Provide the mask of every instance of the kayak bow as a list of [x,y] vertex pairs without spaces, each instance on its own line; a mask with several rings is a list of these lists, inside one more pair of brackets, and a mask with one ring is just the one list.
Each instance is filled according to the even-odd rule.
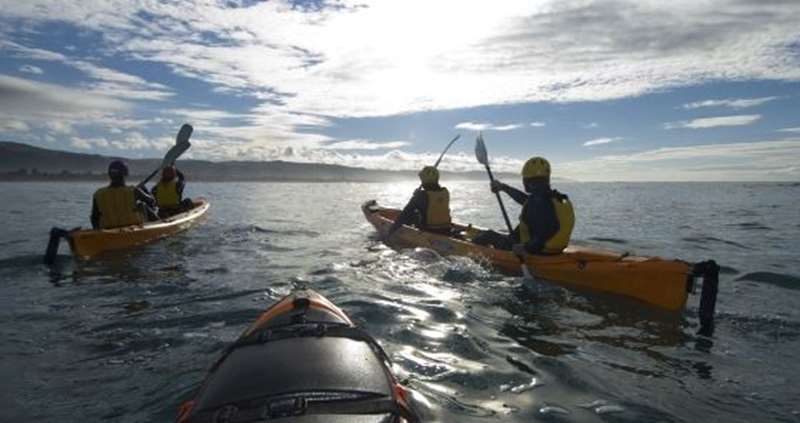
[[419,422],[419,417],[408,404],[408,391],[398,383],[391,371],[390,360],[371,336],[356,327],[344,312],[318,293],[307,290],[291,294],[270,307],[225,350],[221,358],[212,366],[197,393],[180,407],[177,422],[182,423],[215,422],[245,422],[271,420],[311,423],[332,422],[385,423]]

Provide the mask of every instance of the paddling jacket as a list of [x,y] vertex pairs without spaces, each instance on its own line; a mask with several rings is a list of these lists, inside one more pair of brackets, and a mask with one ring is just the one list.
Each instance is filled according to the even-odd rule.
[[448,189],[437,184],[435,187],[424,188],[422,187],[416,190],[408,203],[404,208],[390,229],[389,234],[393,233],[396,229],[405,224],[417,224],[422,230],[439,231],[449,231],[451,224],[451,218],[449,204],[450,195]]
[[504,184],[503,188],[512,198],[523,206],[519,218],[519,224],[515,232],[528,252],[534,254],[556,254],[562,252],[568,245],[575,222],[573,205],[567,196],[555,190],[549,188],[543,189],[527,194]]
[[145,220],[144,216],[137,208],[137,202],[140,201],[152,205],[153,199],[140,190],[133,186],[113,183],[106,187],[98,189],[93,196],[93,205],[91,217],[92,226],[96,229],[108,229],[132,225],[142,224]]
[[156,201],[157,207],[164,209],[170,209],[177,208],[180,204],[182,200],[182,196],[185,185],[184,175],[179,171],[177,171],[177,178],[170,181],[164,181],[162,180],[152,188],[152,193]]

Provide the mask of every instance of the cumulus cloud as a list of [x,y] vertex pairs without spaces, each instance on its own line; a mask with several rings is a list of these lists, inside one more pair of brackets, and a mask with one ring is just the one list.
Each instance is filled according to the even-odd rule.
[[591,147],[592,146],[603,145],[616,142],[620,142],[624,139],[620,137],[605,137],[603,138],[598,138],[587,141],[583,143],[583,146]]
[[771,96],[769,97],[752,98],[732,99],[714,99],[706,100],[684,104],[682,107],[686,109],[694,109],[710,107],[725,107],[737,109],[755,107],[780,98],[775,96]]
[[31,65],[22,65],[19,69],[20,72],[38,75],[40,75],[44,73],[44,71],[39,67]]
[[749,125],[759,120],[762,116],[758,114],[752,115],[740,115],[700,118],[687,121],[671,122],[663,124],[665,129],[676,129],[680,128],[699,129],[732,126],[740,126]]
[[[490,123],[462,122],[455,125],[454,129],[461,129],[475,131],[508,131],[518,129],[523,127],[523,124],[513,124],[497,125]],[[533,125],[539,122],[535,122],[530,125],[533,126],[543,126],[541,125]]]

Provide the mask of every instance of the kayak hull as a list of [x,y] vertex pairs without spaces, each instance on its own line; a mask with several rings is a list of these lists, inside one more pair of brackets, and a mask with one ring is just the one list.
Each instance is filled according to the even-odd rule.
[[[663,309],[675,311],[684,309],[692,281],[692,264],[679,260],[669,260],[656,257],[640,257],[598,248],[570,245],[562,254],[550,255],[527,255],[526,264],[534,277],[568,286],[630,297]],[[443,255],[451,255],[472,257],[506,273],[516,275],[521,274],[521,261],[510,251],[474,244],[468,240],[482,229],[454,223],[454,231],[462,236],[448,236],[427,232],[408,226],[403,226],[393,234],[392,241],[402,247],[420,247],[432,249]],[[362,204],[362,210],[366,218],[380,233],[385,235],[400,211],[381,207],[373,200]]]
[[125,249],[144,244],[172,235],[187,229],[197,222],[207,211],[210,205],[204,198],[194,199],[195,206],[190,210],[159,221],[145,223],[141,225],[130,226],[119,228],[98,230],[82,229],[70,231],[66,236],[73,254],[77,257],[90,258],[105,252]]

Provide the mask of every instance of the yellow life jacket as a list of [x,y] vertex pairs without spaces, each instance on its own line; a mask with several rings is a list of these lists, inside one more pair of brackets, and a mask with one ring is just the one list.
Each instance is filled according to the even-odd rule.
[[101,229],[107,229],[142,224],[144,221],[144,217],[136,208],[136,201],[133,186],[109,187],[98,189],[93,196],[96,203],[100,214],[99,224]]
[[[560,253],[566,248],[569,243],[575,222],[574,210],[572,204],[567,196],[554,191],[551,198],[559,225],[559,230],[549,239],[545,241],[543,252],[553,254]],[[524,244],[530,241],[530,235],[528,222],[526,220],[526,205],[523,205],[522,212],[519,217],[519,229],[520,241]]]
[[427,196],[426,225],[426,229],[448,229],[451,225],[451,218],[449,204],[449,192],[445,187],[440,190],[424,190]]
[[176,208],[180,203],[180,196],[177,189],[177,183],[174,179],[168,182],[160,181],[157,185],[155,191],[155,197],[158,207],[163,208]]

